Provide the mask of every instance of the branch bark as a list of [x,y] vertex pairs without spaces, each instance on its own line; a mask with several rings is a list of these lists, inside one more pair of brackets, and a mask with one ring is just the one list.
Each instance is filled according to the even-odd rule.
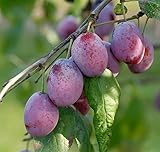
[[2,89],[0,93],[0,102],[2,102],[4,96],[10,91],[23,82],[36,73],[45,67],[45,66],[48,62],[51,57],[58,51],[66,45],[70,40],[70,39],[74,39],[73,40],[77,37],[82,33],[86,31],[88,24],[88,22],[92,21],[94,23],[98,17],[98,16],[101,11],[106,5],[112,1],[113,0],[105,0],[97,6],[85,20],[74,33],[73,33],[67,38],[63,41],[57,46],[48,54],[44,56],[38,60],[36,61],[21,72],[19,74],[12,78],[4,84]]

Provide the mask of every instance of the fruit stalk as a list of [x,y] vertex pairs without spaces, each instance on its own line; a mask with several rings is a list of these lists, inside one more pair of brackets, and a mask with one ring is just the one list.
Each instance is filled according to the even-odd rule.
[[125,21],[125,19],[114,20],[100,23],[94,25],[95,27],[102,26],[107,24],[120,23],[126,21],[135,20],[133,19],[138,19],[144,15],[142,12],[140,12],[136,15],[134,15],[128,18],[127,17]]

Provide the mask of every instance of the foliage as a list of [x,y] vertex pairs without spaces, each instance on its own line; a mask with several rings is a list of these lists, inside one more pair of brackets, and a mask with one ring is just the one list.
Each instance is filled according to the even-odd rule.
[[75,143],[79,152],[88,152],[92,151],[91,148],[92,147],[89,140],[90,138],[90,133],[88,129],[87,130],[88,126],[86,126],[84,119],[74,110],[70,107],[62,108],[60,110],[60,119],[58,124],[55,130],[47,136],[45,137],[40,138],[36,138],[36,140],[39,140],[42,144],[43,145],[39,152],[53,152],[51,151],[60,152],[68,152],[68,151],[71,146],[73,141],[77,142]]
[[[111,134],[111,130],[117,108],[119,103],[120,91],[119,86],[117,82],[110,71],[106,69],[102,76],[95,78],[88,78],[85,80],[86,84],[85,91],[91,107],[94,110],[93,123],[94,128],[96,135],[95,139],[93,139],[98,141],[98,148],[100,152],[105,152],[108,150],[108,146]],[[66,108],[60,108],[60,119],[58,124],[55,130],[46,137],[38,138],[34,138],[40,141],[43,145],[39,152],[49,152],[53,151],[57,152],[61,151],[66,152],[72,147],[73,147],[72,143],[74,140],[79,152],[93,152],[93,146],[90,142],[91,134],[93,131],[91,127],[90,121],[84,116],[82,116],[70,107]]]
[[150,18],[154,18],[160,20],[160,1],[158,0],[139,0],[139,4],[142,11]]
[[91,107],[94,111],[93,124],[94,124],[95,132],[99,146],[99,151],[101,152],[105,152],[108,150],[108,146],[110,142],[111,135],[111,131],[112,125],[114,121],[115,114],[118,107],[120,95],[120,91],[119,86],[117,82],[110,71],[106,69],[102,75],[103,76],[92,78],[86,78],[85,85],[85,91]]

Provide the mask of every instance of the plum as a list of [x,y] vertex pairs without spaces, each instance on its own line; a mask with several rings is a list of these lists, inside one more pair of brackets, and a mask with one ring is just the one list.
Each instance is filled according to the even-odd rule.
[[101,39],[97,34],[89,32],[85,32],[87,33],[83,33],[77,37],[73,43],[71,50],[71,54],[73,58],[73,59],[80,69],[84,75],[89,76],[87,77],[92,77],[101,75],[107,66],[108,62],[108,55],[105,47],[103,44]]
[[45,136],[49,134],[56,126],[58,122],[59,118],[59,112],[58,108],[54,105],[46,93],[38,92],[36,92],[30,97],[25,106],[24,113],[24,121],[27,131],[31,136],[36,137]]
[[47,81],[48,94],[51,99],[55,105],[60,106],[68,106],[75,103],[81,95],[83,88],[83,76],[76,64],[73,62],[72,58],[68,59],[60,59],[55,62],[52,67],[49,73]]

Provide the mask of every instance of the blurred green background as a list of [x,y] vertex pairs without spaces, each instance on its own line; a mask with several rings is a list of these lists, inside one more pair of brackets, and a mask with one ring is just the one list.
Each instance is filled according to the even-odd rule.
[[[7,80],[15,75],[34,61],[40,57],[48,53],[54,46],[60,42],[56,34],[55,30],[58,23],[66,14],[74,14],[80,21],[82,18],[82,11],[88,1],[86,0],[76,0],[73,4],[60,0],[59,1],[53,0],[17,0],[13,1],[5,0],[0,0],[0,87]],[[160,22],[154,20],[150,20],[147,27],[145,34],[152,42],[156,46],[155,53],[155,59],[152,67],[146,72],[142,74],[133,74],[128,70],[126,65],[122,65],[120,73],[117,78],[120,84],[122,90],[122,94],[118,111],[113,128],[113,134],[111,143],[110,152],[160,152],[160,146],[159,142],[160,136],[160,111],[155,105],[155,97],[160,90],[160,74],[159,70],[160,64],[160,48],[158,47],[160,43]],[[25,130],[23,122],[23,111],[25,103],[32,93],[41,89],[41,81],[37,84],[34,83],[35,79],[38,77],[39,73],[22,84],[15,89],[4,98],[4,103],[0,105],[0,152],[17,152],[25,148],[25,143],[21,141],[24,137]],[[130,16],[135,14],[140,10],[136,2],[127,3],[129,11],[127,15]],[[141,21],[141,28],[142,30],[146,18],[145,16]]]

